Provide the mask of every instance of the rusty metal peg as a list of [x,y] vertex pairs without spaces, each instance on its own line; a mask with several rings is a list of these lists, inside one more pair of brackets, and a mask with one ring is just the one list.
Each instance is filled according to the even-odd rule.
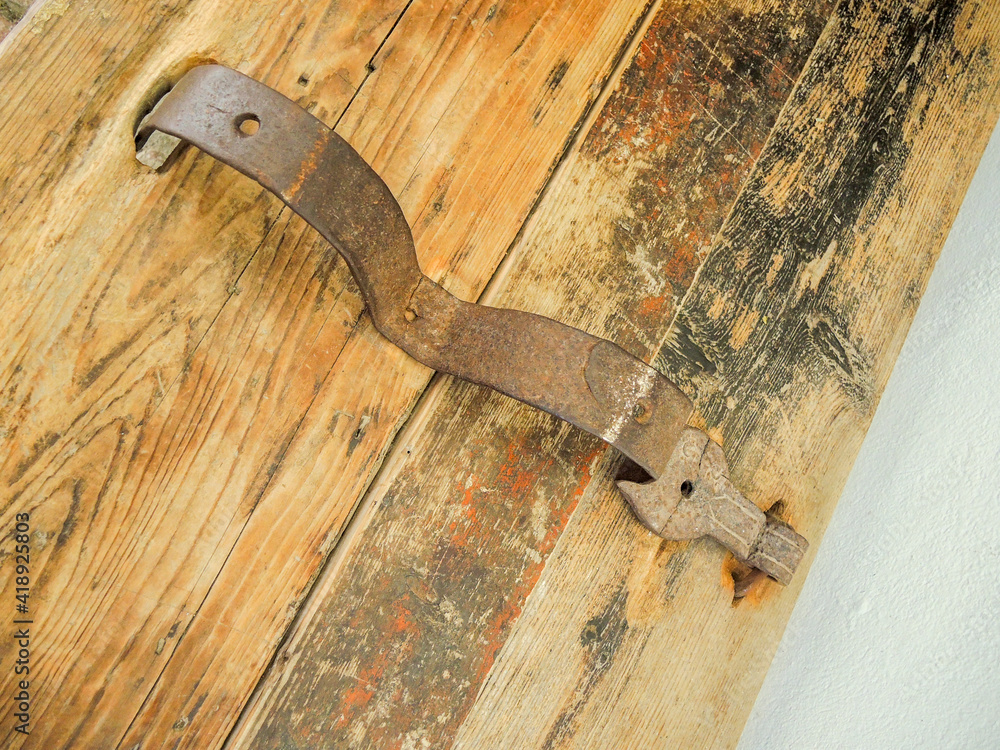
[[643,524],[664,539],[679,541],[709,536],[720,542],[742,562],[764,572],[784,586],[789,583],[808,546],[807,540],[779,520],[766,514],[742,495],[731,482],[725,457],[721,447],[700,430],[688,426],[683,432],[663,472],[658,479],[645,484],[619,480],[617,485]]

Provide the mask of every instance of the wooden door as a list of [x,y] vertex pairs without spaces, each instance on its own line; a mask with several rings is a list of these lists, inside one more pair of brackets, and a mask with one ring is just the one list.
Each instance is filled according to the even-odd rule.
[[[963,194],[1000,111],[1000,7],[991,2],[858,0],[556,0],[285,2],[234,0],[38,0],[0,44],[0,539],[0,601],[5,602],[0,696],[28,692],[29,722],[5,709],[0,728],[10,747],[233,748],[360,747],[730,747],[735,745]],[[423,270],[460,298],[542,313],[615,341],[672,377],[697,404],[693,421],[725,446],[736,483],[763,508],[775,503],[814,544],[792,586],[744,581],[741,568],[712,542],[665,543],[637,524],[611,483],[619,458],[597,439],[500,395],[428,371],[376,334],[346,267],[315,232],[254,183],[192,148],[159,175],[136,162],[132,135],[139,116],[188,69],[208,60],[238,68],[296,100],[347,138],[386,180],[411,222]]]

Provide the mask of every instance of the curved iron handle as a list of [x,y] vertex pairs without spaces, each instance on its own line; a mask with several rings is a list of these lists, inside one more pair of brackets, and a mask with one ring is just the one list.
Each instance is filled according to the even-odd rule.
[[646,484],[617,483],[642,523],[655,533],[673,541],[711,535],[748,563],[786,585],[809,544],[788,526],[768,516],[740,494],[730,482],[722,450],[702,432],[685,426],[693,407],[689,400],[668,378],[613,343],[536,314],[468,303],[453,296],[420,271],[409,224],[386,184],[346,141],[295,103],[269,87],[228,68],[211,64],[190,70],[139,124],[140,161],[158,167],[173,147],[187,141],[257,181],[280,198],[326,238],[345,259],[360,288],[377,331],[426,366],[492,388],[570,422],[610,443],[657,480]]
[[326,238],[345,259],[359,285],[377,331],[426,366],[492,388],[563,419],[602,438],[655,477],[661,473],[692,410],[691,402],[668,378],[612,343],[537,314],[473,304],[457,299],[420,271],[410,228],[401,209],[382,179],[344,139],[289,99],[261,83],[224,66],[208,65],[191,69],[140,123],[138,138],[146,139],[156,130],[192,144],[257,181],[280,198]]

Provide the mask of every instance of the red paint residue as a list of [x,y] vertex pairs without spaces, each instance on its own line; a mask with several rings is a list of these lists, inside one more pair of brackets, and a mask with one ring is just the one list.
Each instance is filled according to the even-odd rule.
[[[567,498],[550,498],[549,510],[551,521],[545,535],[537,547],[540,559],[527,564],[519,578],[513,584],[510,595],[483,628],[482,635],[483,648],[482,659],[476,672],[475,684],[481,684],[494,664],[496,655],[505,642],[508,626],[520,616],[525,601],[538,582],[550,554],[592,479],[591,468],[599,456],[606,452],[606,445],[597,445],[591,451],[573,456],[574,467],[579,473],[579,480]],[[475,699],[475,692],[471,692],[469,700]]]
[[666,294],[644,299],[639,305],[639,313],[644,316],[648,316],[662,312],[667,299]]

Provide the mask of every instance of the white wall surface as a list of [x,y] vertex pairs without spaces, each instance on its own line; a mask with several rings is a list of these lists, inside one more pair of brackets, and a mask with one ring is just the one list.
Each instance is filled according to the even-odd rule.
[[1000,129],[995,131],[935,269],[903,349],[741,739],[738,750],[807,749],[1000,748]]

